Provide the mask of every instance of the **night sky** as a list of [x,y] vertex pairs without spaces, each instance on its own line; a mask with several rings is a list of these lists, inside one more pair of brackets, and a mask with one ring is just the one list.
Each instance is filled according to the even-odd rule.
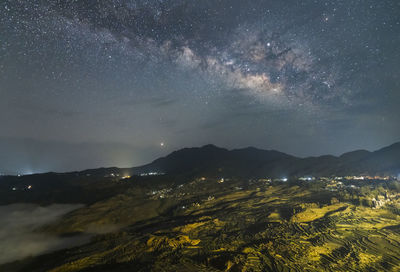
[[0,5],[0,173],[19,173],[75,170],[103,166],[133,166],[148,162],[179,148],[204,145],[210,143],[229,148],[252,146],[267,149],[274,149],[300,156],[327,154],[337,155],[355,149],[375,150],[400,140],[400,0],[286,1],[233,0],[86,0],[1,0]]

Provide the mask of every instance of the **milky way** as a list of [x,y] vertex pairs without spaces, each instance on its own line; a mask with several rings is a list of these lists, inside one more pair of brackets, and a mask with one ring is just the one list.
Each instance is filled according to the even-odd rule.
[[[177,148],[213,143],[231,148],[253,145],[262,148],[277,149],[297,155],[336,154],[355,148],[375,149],[400,139],[399,82],[400,3],[396,1],[199,1],[162,0],[62,1],[5,0],[0,5],[0,119],[3,156],[0,160],[5,166],[0,171],[47,171],[113,165],[128,166],[142,163]],[[40,150],[45,150],[46,156],[41,156]]]

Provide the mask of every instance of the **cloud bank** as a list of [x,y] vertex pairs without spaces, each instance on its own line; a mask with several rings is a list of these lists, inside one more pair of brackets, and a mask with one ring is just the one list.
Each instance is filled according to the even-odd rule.
[[65,214],[83,206],[78,204],[54,204],[46,207],[30,204],[13,204],[11,205],[0,206],[0,264],[4,264],[32,256],[37,256],[46,253],[61,249],[79,245],[87,242],[88,238],[83,236],[69,237],[65,237],[61,238],[56,236],[35,231],[40,227],[56,220]]

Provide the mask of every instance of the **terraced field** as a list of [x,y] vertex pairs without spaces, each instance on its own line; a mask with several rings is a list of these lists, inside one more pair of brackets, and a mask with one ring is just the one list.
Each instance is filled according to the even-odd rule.
[[54,253],[6,266],[7,269],[14,269],[29,265],[29,271],[43,271],[43,267],[51,272],[82,271],[400,271],[400,217],[390,206],[377,209],[356,204],[343,198],[343,192],[328,192],[317,186],[300,185],[283,183],[273,185],[260,182],[246,183],[238,181],[219,183],[215,180],[197,180],[182,186],[177,186],[157,197],[157,193],[145,194],[140,190],[131,190],[124,194],[79,210],[70,214],[57,224],[47,227],[46,231],[71,233],[108,226],[112,232],[104,234],[97,233],[87,245]]

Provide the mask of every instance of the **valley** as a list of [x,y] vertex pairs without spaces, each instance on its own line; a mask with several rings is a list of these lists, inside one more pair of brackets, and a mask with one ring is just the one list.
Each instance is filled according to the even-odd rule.
[[[221,183],[219,178],[200,177],[185,184],[166,185],[158,185],[156,190],[147,190],[142,186],[132,185],[126,192],[73,211],[54,224],[47,225],[42,231],[63,236],[80,233],[93,233],[93,237],[89,244],[2,266],[7,271],[28,265],[31,271],[126,271],[213,271],[394,271],[399,270],[400,234],[400,202],[397,181],[363,181],[354,186],[347,185],[337,190],[329,190],[331,181],[319,181],[309,182],[294,180],[286,182],[275,181],[229,179]],[[385,198],[392,194],[392,200],[382,207],[374,207],[371,198]]]

